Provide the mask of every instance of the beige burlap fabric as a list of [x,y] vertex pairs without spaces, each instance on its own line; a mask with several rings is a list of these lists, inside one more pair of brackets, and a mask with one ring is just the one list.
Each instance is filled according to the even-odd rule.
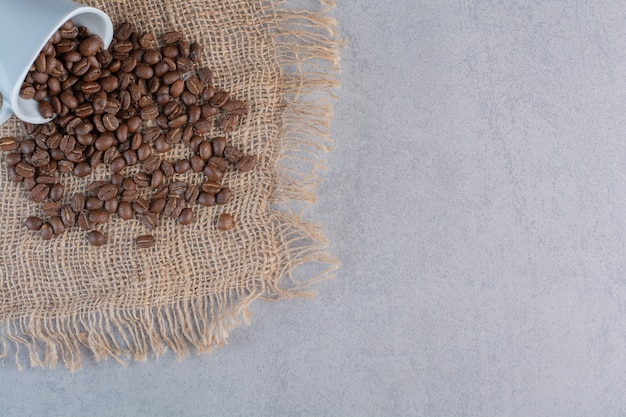
[[[106,11],[116,24],[126,19],[142,30],[160,34],[168,30],[179,30],[206,46],[202,62],[215,71],[215,85],[250,103],[250,111],[227,139],[260,161],[249,173],[230,172],[224,181],[235,193],[228,205],[198,209],[195,223],[185,227],[168,220],[155,232],[158,244],[151,249],[137,249],[132,238],[149,232],[139,221],[114,218],[102,229],[109,237],[109,244],[98,248],[89,245],[79,227],[47,242],[22,227],[25,216],[41,214],[40,206],[29,201],[21,185],[9,182],[3,155],[0,164],[0,355],[23,365],[53,367],[61,362],[71,369],[79,368],[83,360],[114,358],[125,364],[129,359],[144,360],[171,348],[181,357],[191,349],[202,352],[224,343],[231,328],[248,320],[247,306],[257,298],[277,299],[303,293],[303,286],[327,276],[335,265],[320,229],[305,222],[290,201],[313,202],[316,174],[329,143],[328,130],[331,117],[332,90],[336,85],[338,58],[333,21],[324,14],[330,3],[323,3],[318,11],[297,11],[271,0],[190,0],[112,1],[96,0],[84,2]],[[84,189],[88,182],[111,176],[105,165],[85,179],[63,178],[67,196]],[[227,232],[217,231],[216,220],[221,212],[232,212],[238,226]],[[13,119],[0,128],[0,136],[20,134],[17,121]],[[297,267],[312,262],[321,266],[306,268],[316,276],[298,276]],[[173,161],[190,152],[182,147],[167,155]],[[217,129],[207,137],[219,136]]]

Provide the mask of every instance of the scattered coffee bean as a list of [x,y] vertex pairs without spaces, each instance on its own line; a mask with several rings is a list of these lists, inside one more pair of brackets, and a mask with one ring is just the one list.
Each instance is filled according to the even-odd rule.
[[35,231],[39,230],[44,223],[42,219],[38,217],[34,216],[30,216],[28,217],[27,217],[24,223],[25,226],[28,230]]
[[222,213],[218,218],[218,229],[224,231],[230,230],[234,227],[234,223],[232,215],[227,213]]
[[153,235],[143,235],[136,237],[135,242],[138,247],[143,248],[149,248],[153,246],[156,242],[156,240]]
[[104,245],[107,241],[107,237],[101,232],[96,230],[92,230],[87,234],[87,238],[89,243],[94,246],[100,246]]

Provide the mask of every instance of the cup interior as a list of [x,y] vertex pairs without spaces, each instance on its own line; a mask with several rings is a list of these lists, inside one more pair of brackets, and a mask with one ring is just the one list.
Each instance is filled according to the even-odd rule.
[[25,67],[19,79],[20,81],[14,87],[11,95],[13,111],[18,118],[24,121],[35,124],[40,124],[48,122],[53,119],[47,119],[42,117],[38,109],[38,103],[32,99],[25,99],[20,96],[21,84],[26,77],[30,68],[48,40],[67,20],[72,19],[76,25],[88,28],[90,33],[99,35],[103,40],[105,47],[108,47],[112,39],[113,33],[113,26],[109,17],[101,10],[85,6],[80,6],[67,15],[59,22],[55,25],[48,35],[42,41],[38,49],[34,52],[28,66]]

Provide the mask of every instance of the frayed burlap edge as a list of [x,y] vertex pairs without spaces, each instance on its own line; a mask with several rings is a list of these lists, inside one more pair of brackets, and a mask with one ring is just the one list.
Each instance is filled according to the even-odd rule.
[[[129,360],[145,361],[151,355],[157,356],[170,348],[181,360],[192,348],[201,354],[226,343],[229,331],[250,320],[249,305],[258,298],[274,300],[316,295],[308,289],[312,284],[331,278],[339,263],[330,253],[328,242],[320,226],[312,224],[303,219],[304,209],[316,200],[315,189],[319,182],[319,170],[324,169],[324,162],[319,155],[331,150],[330,126],[332,119],[333,90],[338,87],[340,41],[335,34],[335,21],[326,14],[335,6],[333,0],[320,0],[324,10],[316,12],[286,9],[285,1],[275,2],[267,0],[263,2],[270,33],[275,44],[276,60],[281,69],[284,105],[278,148],[279,155],[275,172],[275,187],[268,212],[276,241],[277,267],[266,277],[260,289],[238,289],[226,294],[197,298],[160,306],[121,310],[104,305],[97,311],[85,312],[62,318],[31,316],[9,317],[0,324],[0,359],[14,354],[18,369],[22,369],[26,349],[31,367],[53,368],[61,362],[72,371],[79,369],[86,354],[98,361],[112,358],[125,366]],[[306,264],[316,264],[302,276],[298,271]]]

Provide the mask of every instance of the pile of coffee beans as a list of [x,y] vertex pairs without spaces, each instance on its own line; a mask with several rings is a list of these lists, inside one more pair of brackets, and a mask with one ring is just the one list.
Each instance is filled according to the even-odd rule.
[[[245,173],[255,166],[256,158],[229,144],[225,136],[206,138],[215,125],[225,134],[235,129],[241,117],[247,114],[247,103],[232,99],[228,92],[219,90],[213,85],[213,72],[207,67],[196,68],[204,49],[196,42],[188,42],[180,32],[172,31],[163,34],[159,41],[153,34],[136,31],[130,23],[124,22],[117,27],[111,45],[105,50],[102,39],[69,20],[53,35],[34,62],[22,86],[21,97],[36,99],[42,116],[55,118],[43,126],[20,122],[25,138],[9,137],[0,138],[0,150],[5,152],[9,179],[22,184],[31,200],[41,205],[41,216],[30,216],[25,221],[25,228],[39,233],[42,239],[49,240],[75,226],[85,231],[88,242],[95,246],[104,245],[108,239],[101,229],[114,215],[124,220],[138,219],[148,230],[154,230],[169,217],[183,226],[194,222],[196,206],[226,205],[230,200],[233,192],[222,184],[223,177],[231,168]],[[62,179],[68,176],[87,177],[102,164],[109,169],[110,177],[105,181],[90,181],[82,192],[66,195]],[[163,156],[180,145],[191,149],[191,157],[170,161]],[[215,220],[218,230],[228,230],[235,226],[231,214],[223,213]],[[142,249],[156,244],[155,236],[147,234],[135,237],[135,244]]]

